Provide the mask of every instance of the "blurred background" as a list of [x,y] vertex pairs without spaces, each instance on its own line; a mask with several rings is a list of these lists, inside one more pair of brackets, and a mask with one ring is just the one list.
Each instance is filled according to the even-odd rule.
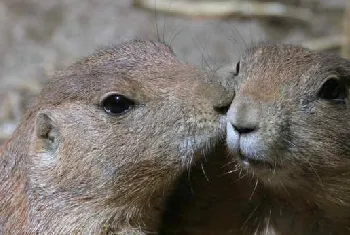
[[133,0],[0,0],[0,143],[10,136],[20,120],[26,107],[37,94],[55,70],[71,63],[75,60],[89,54],[99,47],[137,38],[157,40],[159,38],[172,45],[176,54],[184,61],[205,69],[216,70],[224,73],[229,65],[236,62],[246,47],[254,43],[266,41],[300,44],[313,49],[333,51],[349,58],[350,32],[350,0],[248,0]]

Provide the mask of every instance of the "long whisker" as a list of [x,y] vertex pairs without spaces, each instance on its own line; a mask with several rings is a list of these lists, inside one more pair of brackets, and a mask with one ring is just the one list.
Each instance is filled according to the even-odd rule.
[[313,166],[309,160],[308,163],[311,168],[314,172],[319,181],[320,184],[323,189],[324,189],[324,186],[322,181],[319,175],[316,170]]
[[210,182],[209,178],[208,178],[203,165],[201,161],[201,167],[203,174],[208,182],[210,183]]
[[281,186],[286,192],[289,196],[290,195],[289,191],[287,189],[284,185],[283,182],[278,179],[279,182]]
[[260,206],[262,204],[258,204],[254,209],[249,215],[242,225],[241,228],[242,229],[243,229],[249,220],[254,214]]
[[268,235],[269,231],[269,229],[270,225],[269,227],[271,216],[271,212],[272,214],[271,207],[269,211],[269,216],[268,216],[266,225],[265,230],[265,235]]
[[249,198],[249,202],[251,200],[254,194],[255,193],[259,182],[257,178],[256,181],[255,186],[252,193]]

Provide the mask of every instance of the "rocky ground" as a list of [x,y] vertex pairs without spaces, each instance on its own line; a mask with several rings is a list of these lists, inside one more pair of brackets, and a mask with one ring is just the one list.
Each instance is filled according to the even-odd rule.
[[[126,40],[136,38],[156,40],[158,36],[172,45],[177,55],[182,59],[195,65],[211,69],[215,69],[236,61],[246,46],[252,43],[264,40],[279,42],[299,43],[306,39],[318,36],[335,34],[341,32],[341,14],[335,10],[333,14],[318,14],[309,22],[308,26],[292,23],[282,23],[278,20],[268,21],[261,19],[232,19],[228,20],[200,19],[193,19],[176,16],[165,16],[160,13],[141,10],[133,7],[131,0],[0,0],[0,142],[8,137],[14,129],[23,114],[23,110],[57,68],[67,65],[78,58],[87,55],[100,46],[119,43]],[[338,8],[343,5],[345,0],[329,1],[323,0],[322,7],[331,9]]]

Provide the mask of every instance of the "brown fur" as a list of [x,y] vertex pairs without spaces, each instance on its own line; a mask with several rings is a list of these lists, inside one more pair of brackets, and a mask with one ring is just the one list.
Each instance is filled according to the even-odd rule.
[[[27,112],[22,122],[10,140],[0,148],[0,234],[149,234],[157,232],[164,202],[176,178],[200,156],[213,148],[223,136],[225,123],[223,117],[213,109],[228,106],[232,99],[232,93],[226,92],[217,82],[215,77],[207,74],[189,65],[179,62],[169,47],[161,43],[144,41],[135,41],[100,50],[91,56],[83,59],[57,74],[43,90],[37,100]],[[105,113],[99,104],[101,99],[107,92],[115,92],[126,96],[136,101],[137,105],[129,112],[120,116],[111,116]]]
[[[203,160],[192,167],[190,172],[184,172],[181,177],[169,199],[163,217],[160,235],[236,235],[246,231],[245,222],[252,212],[257,209],[255,202],[259,200],[263,200],[264,195],[252,194],[256,189],[256,180],[251,177],[245,177],[244,172],[232,172],[232,164],[227,152],[223,146],[218,146],[218,149],[213,149],[212,154],[210,154]],[[236,178],[232,181],[233,173]]]
[[[237,168],[247,174],[247,179],[256,178],[258,185],[254,192],[255,197],[249,201],[257,206],[244,224],[246,234],[264,234],[267,230],[286,235],[326,235],[350,234],[350,100],[349,95],[350,73],[350,62],[333,54],[313,52],[298,46],[261,44],[248,50],[242,59],[239,75],[235,79],[236,96],[228,112],[227,140],[228,146],[237,163]],[[343,81],[347,91],[347,95],[342,104],[320,98],[317,94],[330,75],[335,76]],[[238,135],[233,126],[254,129],[251,133]],[[237,190],[246,190],[239,185],[232,185]],[[244,164],[246,156],[250,157],[248,165]]]

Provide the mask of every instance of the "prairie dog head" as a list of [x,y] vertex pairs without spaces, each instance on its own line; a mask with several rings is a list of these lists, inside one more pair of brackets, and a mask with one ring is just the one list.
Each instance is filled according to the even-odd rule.
[[228,107],[232,100],[232,94],[220,86],[216,78],[178,60],[169,47],[161,43],[144,41],[134,41],[101,50],[57,74],[43,91],[29,116],[35,116],[35,128],[32,143],[29,171],[30,179],[29,186],[34,207],[33,214],[41,230],[53,234],[60,230],[69,233],[99,234],[106,228],[113,232],[119,231],[123,224],[138,227],[147,226],[148,220],[153,220],[153,213],[159,205],[156,201],[166,193],[171,182],[197,158],[224,137],[226,122],[219,110]]
[[350,74],[350,62],[335,55],[324,53],[317,53],[298,46],[261,44],[248,50],[237,65],[236,69],[235,84],[236,95],[227,114],[227,143],[230,150],[236,158],[240,166],[254,172],[259,179],[267,185],[288,187],[308,191],[324,189],[319,195],[324,197],[328,195],[333,201],[344,200],[350,192],[350,101],[349,96]]

